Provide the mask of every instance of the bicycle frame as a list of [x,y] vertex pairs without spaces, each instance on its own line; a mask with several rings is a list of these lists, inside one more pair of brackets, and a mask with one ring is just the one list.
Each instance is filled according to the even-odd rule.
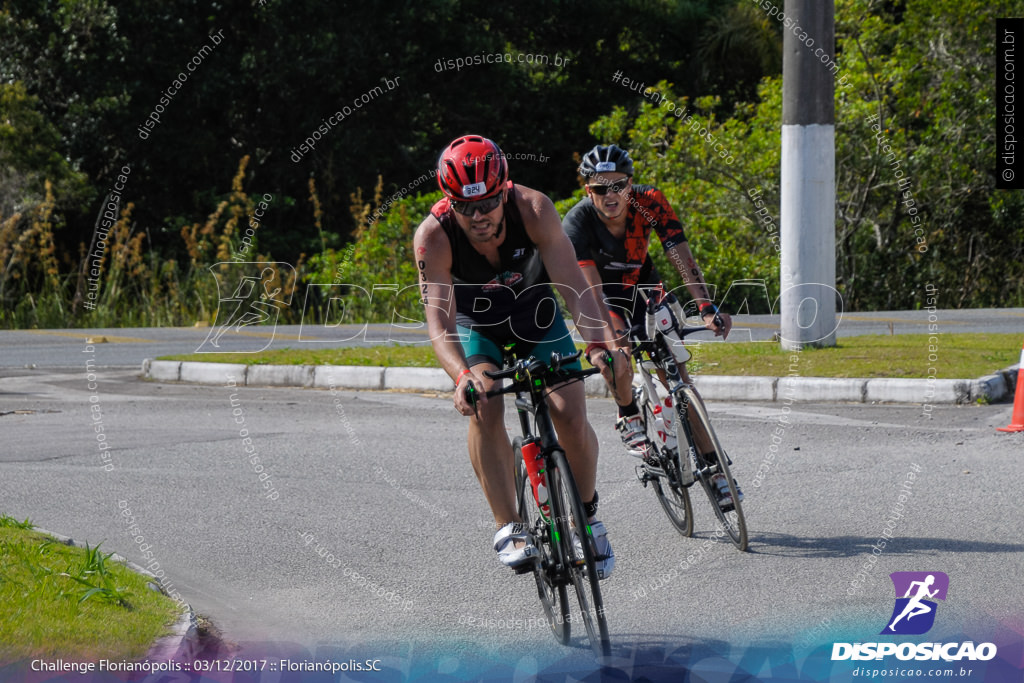
[[[545,381],[530,377],[530,368],[526,368],[526,378],[530,391],[515,390],[515,405],[524,439],[535,437],[540,438],[540,453],[543,459],[545,471],[551,471],[553,455],[556,451],[565,452],[559,443],[544,392],[551,389]],[[570,563],[569,558],[565,557],[565,550],[559,542],[553,542],[558,566],[544,570],[553,570],[559,586],[570,582],[567,570]],[[549,502],[551,506],[551,516],[546,523],[549,533],[557,541],[556,520],[569,519],[567,511],[561,510],[561,502],[557,496],[552,496]],[[514,354],[505,353],[505,367],[514,366]],[[531,416],[534,425],[531,429]]]
[[[564,383],[597,373],[599,369],[561,371],[561,362],[577,359],[580,353],[564,358],[553,352],[550,366],[533,358],[514,361],[511,350],[505,349],[505,370],[485,373],[494,380],[512,379],[512,386],[487,391],[487,397],[516,393],[515,403],[524,439],[539,438],[539,449],[549,489],[548,512],[524,516],[540,552],[538,559],[517,573],[534,572],[544,609],[550,615],[555,607],[568,617],[565,589],[572,584],[591,646],[598,657],[610,654],[607,626],[595,565],[598,556],[589,522],[567,457],[557,438],[546,393]],[[524,479],[526,466],[517,453],[516,477],[517,501],[521,514],[526,501],[534,495],[530,482]],[[567,622],[564,629],[552,628],[558,641],[565,644],[570,636]],[[578,555],[575,538],[583,545]],[[546,586],[556,592],[549,598]]]
[[[653,480],[659,500],[673,525],[686,537],[693,533],[692,511],[687,490],[695,481],[699,481],[717,517],[741,552],[747,548],[746,522],[738,498],[738,488],[729,469],[730,462],[711,425],[703,401],[692,383],[684,381],[682,364],[689,358],[689,353],[678,353],[668,345],[707,328],[674,326],[664,334],[658,327],[666,323],[654,310],[659,303],[647,297],[647,314],[643,325],[631,325],[629,336],[641,378],[641,385],[636,397],[644,412],[644,421],[653,417],[656,406],[660,405],[659,393],[653,378],[654,370],[661,371],[669,393],[673,398],[677,422],[675,426],[676,445],[673,449],[662,443],[655,443],[655,458],[645,458],[644,464],[637,467],[637,475],[644,487]],[[725,477],[731,499],[721,505],[718,485],[712,479],[719,474]],[[667,483],[673,497],[671,501],[663,493],[662,482]],[[648,438],[660,439],[659,435],[652,435],[648,422]],[[685,443],[685,452],[679,452]]]
[[[559,442],[545,392],[553,388],[548,368],[543,361],[531,357],[525,360],[517,360],[512,348],[505,348],[503,355],[505,369],[497,373],[487,373],[495,379],[512,379],[512,387],[487,391],[487,396],[515,393],[515,405],[523,438],[539,437],[541,441],[541,455],[544,460],[544,470],[550,472],[553,468],[553,456],[556,452],[566,455]],[[551,517],[547,521],[547,527],[552,536],[558,566],[554,567],[559,583],[568,581],[567,570],[570,563],[565,556],[565,550],[558,541],[556,521],[570,518],[568,512],[561,509],[561,502],[551,497]],[[578,379],[598,373],[597,369],[576,371],[566,381]]]
[[[661,370],[664,374],[668,385],[667,390],[672,397],[677,422],[684,430],[689,451],[688,457],[680,457],[680,465],[686,486],[692,482],[692,474],[691,463],[696,461],[692,429],[687,418],[690,400],[688,389],[693,390],[693,384],[684,382],[674,355],[668,347],[668,343],[660,333],[653,330],[650,325],[645,325],[648,333],[646,339],[639,338],[635,333],[641,329],[639,325],[634,325],[631,329],[630,340],[642,383],[638,402],[642,405],[646,401],[656,405],[661,399],[652,374],[652,370]],[[681,330],[681,337],[707,329],[695,327]],[[677,448],[682,443],[677,441]]]

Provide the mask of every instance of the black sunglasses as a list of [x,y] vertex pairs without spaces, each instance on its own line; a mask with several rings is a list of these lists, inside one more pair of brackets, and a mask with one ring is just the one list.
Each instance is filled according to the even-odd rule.
[[467,202],[452,200],[451,204],[454,211],[465,216],[472,216],[478,209],[483,215],[496,209],[503,199],[500,193],[492,197],[476,201]]
[[619,193],[628,186],[630,179],[626,178],[609,185],[603,184],[589,184],[587,187],[595,194],[602,196],[606,194],[610,190],[615,193]]

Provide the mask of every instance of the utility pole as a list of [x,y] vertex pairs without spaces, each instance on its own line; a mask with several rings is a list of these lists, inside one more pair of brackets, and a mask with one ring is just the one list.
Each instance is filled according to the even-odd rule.
[[836,322],[835,257],[835,161],[834,138],[834,75],[821,60],[822,53],[834,58],[834,0],[784,0],[786,21],[793,19],[792,28],[784,28],[780,227],[781,239],[781,343],[784,350],[799,350],[807,346],[834,346]]

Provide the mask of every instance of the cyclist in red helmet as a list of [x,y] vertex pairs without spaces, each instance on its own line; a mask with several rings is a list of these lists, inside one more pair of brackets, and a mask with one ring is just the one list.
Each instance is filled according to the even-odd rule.
[[[628,356],[627,321],[639,321],[644,319],[644,302],[637,292],[638,286],[662,294],[663,285],[648,252],[652,231],[658,236],[670,261],[679,273],[690,295],[697,303],[702,322],[718,336],[727,337],[732,325],[731,318],[713,304],[699,267],[695,261],[680,221],[662,192],[652,185],[632,185],[633,161],[627,151],[613,144],[596,146],[584,155],[578,170],[585,180],[587,195],[565,215],[563,227],[574,247],[578,262],[590,286],[603,293],[608,322],[616,332],[615,348]],[[644,458],[649,447],[642,416],[627,387],[620,387],[616,399],[620,408],[616,426],[629,453]],[[719,490],[719,504],[725,508],[732,502],[725,476],[714,482]],[[678,321],[682,323],[682,312],[674,296],[670,293],[665,295]],[[711,447],[706,435],[701,432],[694,435],[698,446],[708,452]],[[690,381],[684,364],[680,369],[683,381]]]
[[[533,560],[538,555],[515,508],[512,447],[505,429],[503,401],[481,397],[494,384],[483,371],[501,369],[503,347],[514,340],[517,352],[547,359],[552,351],[573,354],[576,349],[551,290],[552,283],[565,300],[587,345],[586,355],[610,385],[631,385],[631,370],[628,363],[606,364],[605,357],[612,339],[596,296],[589,290],[551,200],[541,192],[511,183],[505,157],[495,142],[479,136],[464,136],[450,143],[438,160],[438,181],[445,195],[416,230],[414,243],[425,315],[435,354],[455,384],[454,405],[462,415],[471,416],[468,438],[470,458],[499,529],[492,542],[502,564],[514,567]],[[598,439],[587,419],[583,383],[571,383],[550,395],[552,417],[587,509],[599,556],[599,578],[608,578],[615,560],[602,522],[596,521],[597,497],[595,488]],[[465,390],[471,382],[481,396],[475,407],[467,401]]]

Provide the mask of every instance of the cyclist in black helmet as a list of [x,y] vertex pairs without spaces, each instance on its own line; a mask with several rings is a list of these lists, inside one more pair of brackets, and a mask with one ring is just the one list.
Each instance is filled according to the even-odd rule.
[[[617,333],[616,350],[629,357],[628,320],[643,320],[644,302],[637,292],[638,287],[666,297],[676,312],[677,321],[681,322],[682,312],[672,294],[664,294],[662,282],[648,253],[651,231],[657,234],[671,263],[676,267],[691,296],[697,302],[702,321],[718,336],[727,337],[732,325],[730,315],[719,312],[712,301],[700,269],[690,249],[681,223],[662,192],[652,185],[632,185],[633,163],[627,151],[613,144],[596,146],[584,155],[578,171],[585,180],[587,196],[571,209],[563,220],[563,228],[573,244],[579,264],[589,285],[603,292],[609,322]],[[642,416],[629,387],[615,387],[619,415],[616,426],[629,453],[644,458],[649,447]],[[727,481],[722,476],[718,483],[720,506],[730,504]],[[695,434],[699,447],[711,450],[705,434]],[[690,381],[684,365],[680,369],[684,382]],[[715,324],[716,314],[722,325]]]

